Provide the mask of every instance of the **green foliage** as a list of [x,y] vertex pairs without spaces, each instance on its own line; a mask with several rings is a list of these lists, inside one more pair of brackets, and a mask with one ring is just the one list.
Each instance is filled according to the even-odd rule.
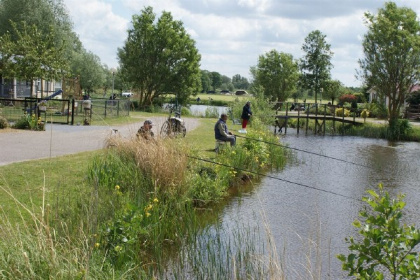
[[416,92],[412,94],[411,94],[409,98],[408,97],[407,102],[411,105],[420,105],[420,92]]
[[378,102],[380,103],[373,102],[375,103],[365,103],[363,107],[371,112],[370,116],[372,117],[375,117],[380,119],[384,119],[388,118],[388,111],[384,103]]
[[250,84],[247,78],[242,76],[238,74],[237,74],[232,77],[232,82],[235,89],[242,89],[246,90],[248,89]]
[[[250,98],[249,101],[251,101],[251,107],[253,114],[249,122],[252,127],[254,120],[258,118],[263,124],[271,124],[273,120],[273,114],[272,105],[267,97],[265,96],[263,87],[259,85],[254,84],[252,89],[254,94],[253,98]],[[231,108],[232,114],[231,118],[240,119],[242,112],[244,106],[246,101],[242,100],[238,100],[234,103],[233,103]]]
[[337,256],[342,263],[343,270],[348,271],[350,276],[354,276],[358,279],[418,279],[420,276],[420,261],[418,253],[415,248],[420,242],[420,231],[413,226],[401,225],[400,221],[403,216],[403,211],[405,204],[403,195],[398,195],[397,199],[392,199],[388,193],[382,189],[382,185],[379,185],[379,193],[372,190],[367,191],[370,197],[364,197],[363,201],[367,203],[370,207],[372,211],[364,210],[360,212],[361,221],[357,220],[353,222],[353,226],[359,229],[360,238],[349,237],[345,240],[349,244],[350,254],[346,256],[342,254]]
[[364,58],[358,61],[362,70],[360,76],[371,89],[375,90],[383,103],[387,97],[388,111],[390,123],[398,119],[401,107],[404,103],[412,86],[420,79],[420,73],[418,70],[420,66],[420,38],[418,35],[420,31],[420,25],[417,15],[412,9],[405,7],[399,7],[393,2],[386,2],[383,8],[379,9],[378,14],[374,15],[370,13],[365,14],[368,31],[364,38],[363,43]]
[[334,104],[334,101],[339,97],[340,93],[340,89],[342,86],[340,81],[338,80],[326,80],[324,84],[324,90],[322,96],[324,99],[331,100],[331,103]]
[[259,85],[263,87],[265,96],[273,100],[279,101],[285,101],[292,93],[295,89],[299,76],[297,63],[291,54],[280,53],[275,50],[272,50],[264,55],[259,56],[259,60],[256,69],[255,85]]
[[85,91],[85,93],[90,93],[94,91],[94,89],[99,87],[105,84],[106,78],[106,74],[103,68],[99,57],[91,52],[83,50],[78,53],[74,53],[71,62],[71,72],[77,74],[80,78],[80,85],[81,89]]
[[388,131],[388,135],[387,139],[392,140],[396,140],[407,139],[409,135],[413,132],[413,130],[410,123],[407,119],[397,119],[399,120],[395,120],[395,122],[389,122]]
[[0,129],[3,129],[8,127],[9,125],[9,124],[6,118],[2,116],[0,116]]
[[67,70],[67,60],[64,56],[63,42],[57,43],[53,28],[46,32],[38,29],[36,25],[27,26],[26,22],[22,22],[18,26],[17,22],[12,24],[13,30],[17,37],[15,41],[9,32],[0,37],[0,52],[2,59],[2,66],[1,73],[6,77],[10,78],[15,77],[28,80],[32,80],[36,78],[45,79],[50,79],[61,78],[63,71]]
[[330,71],[332,67],[331,60],[333,53],[330,49],[330,45],[325,42],[326,35],[323,35],[318,29],[310,33],[305,39],[305,43],[303,44],[302,49],[306,54],[300,61],[300,68],[302,72],[301,81],[302,86],[307,89],[311,89],[315,91],[315,103],[317,102],[318,96],[326,81],[330,80]]
[[199,62],[201,58],[193,40],[186,31],[181,21],[177,21],[173,20],[171,13],[164,11],[159,19],[156,22],[156,17],[151,6],[142,10],[141,15],[134,15],[132,21],[132,27],[128,32],[128,37],[123,47],[118,50],[118,55],[121,67],[121,73],[139,94],[139,102],[143,105],[149,105],[157,97],[162,94],[169,93],[176,93],[181,104],[184,104],[190,95],[197,93],[200,89],[200,76]]
[[365,95],[362,93],[354,93],[354,94],[357,98],[356,102],[359,103],[365,103],[367,101]]
[[342,107],[341,108],[337,108],[335,111],[336,116],[343,117],[343,113],[344,115],[344,117],[348,117],[350,115],[350,111],[349,110]]
[[22,129],[28,129],[29,127],[29,122],[27,116],[22,116],[21,118],[17,120],[13,126],[13,128]]

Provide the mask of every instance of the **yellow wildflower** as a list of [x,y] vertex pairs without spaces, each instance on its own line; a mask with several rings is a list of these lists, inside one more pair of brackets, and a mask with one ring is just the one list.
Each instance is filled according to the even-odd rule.
[[154,207],[152,206],[154,205],[150,204],[146,207],[145,208],[145,212],[151,211],[150,210]]
[[154,198],[153,201],[154,203],[158,203],[159,202],[157,198]]
[[120,186],[118,185],[116,185],[115,188],[115,190],[118,190],[116,191],[120,190]]
[[146,212],[146,217],[148,217],[152,215],[148,212]]
[[95,248],[99,248],[100,247],[100,243],[95,243]]

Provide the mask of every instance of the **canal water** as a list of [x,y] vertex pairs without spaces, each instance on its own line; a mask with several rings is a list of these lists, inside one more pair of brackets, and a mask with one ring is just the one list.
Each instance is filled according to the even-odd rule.
[[[360,199],[365,196],[368,189],[376,190],[379,183],[383,184],[385,189],[393,195],[405,193],[406,215],[402,218],[405,223],[419,225],[420,210],[418,206],[420,201],[420,143],[390,142],[383,140],[335,136],[296,135],[296,131],[289,129],[287,135],[281,136],[281,142],[297,150],[292,150],[295,158],[284,170],[270,173],[256,186],[251,190],[233,199],[225,208],[220,218],[222,223],[228,228],[235,227],[239,221],[244,224],[261,229],[263,234],[272,238],[287,279],[346,279],[336,255],[349,253],[344,239],[351,235],[355,236],[357,232],[351,224],[365,205]],[[309,151],[318,155],[303,152]]]

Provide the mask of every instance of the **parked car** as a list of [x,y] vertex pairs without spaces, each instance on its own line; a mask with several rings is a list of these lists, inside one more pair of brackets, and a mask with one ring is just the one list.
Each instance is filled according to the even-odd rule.
[[120,95],[122,95],[122,97],[130,97],[134,94],[131,92],[124,92]]

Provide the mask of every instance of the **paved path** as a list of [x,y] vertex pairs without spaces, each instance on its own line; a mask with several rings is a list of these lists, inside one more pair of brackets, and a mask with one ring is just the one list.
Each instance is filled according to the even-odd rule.
[[[109,136],[114,128],[120,132],[121,136],[129,138],[134,137],[137,131],[142,124],[144,120],[140,120],[138,123],[114,126],[76,126],[56,124],[46,124],[46,131],[11,130],[0,132],[0,166],[16,162],[54,157],[88,151],[97,150],[103,148],[107,137]],[[188,132],[196,128],[199,124],[199,119],[185,118],[185,124]],[[166,118],[161,117],[149,118],[154,122],[153,130],[156,135],[159,130]]]

